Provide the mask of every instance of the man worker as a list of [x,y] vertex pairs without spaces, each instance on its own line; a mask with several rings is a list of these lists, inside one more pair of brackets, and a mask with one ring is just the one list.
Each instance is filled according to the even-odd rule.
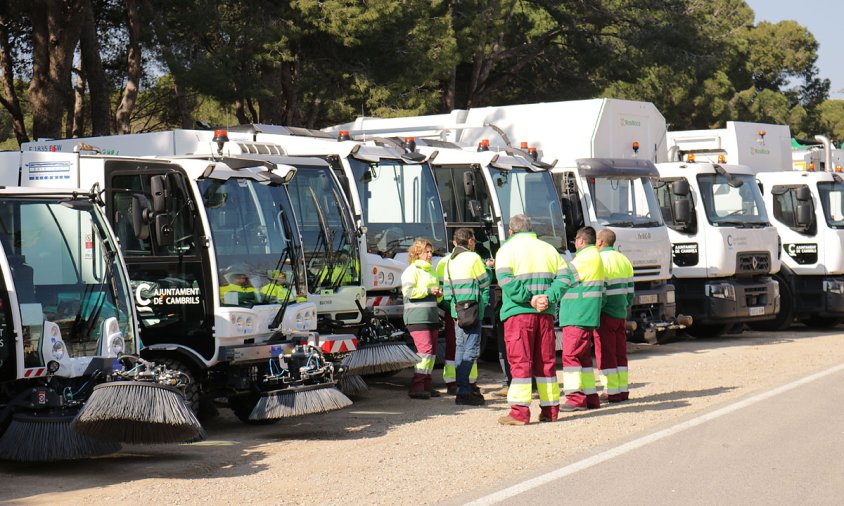
[[257,293],[249,278],[248,274],[242,269],[233,268],[223,277],[229,282],[220,286],[220,298],[222,303],[228,305],[253,305],[257,300]]
[[[477,359],[480,353],[480,340],[483,315],[489,300],[490,280],[484,262],[475,251],[475,239],[473,231],[467,228],[460,228],[455,231],[453,237],[454,249],[446,262],[442,284],[444,292],[448,290],[451,299],[448,311],[452,319],[455,338],[455,348],[454,363],[457,386],[455,404],[481,406],[486,401],[481,393],[472,388],[472,370],[477,375]],[[462,315],[458,309],[461,302],[476,302],[475,321],[470,323],[461,320]]]
[[560,392],[556,372],[556,359],[553,306],[546,305],[542,310],[535,307],[535,299],[546,292],[559,272],[567,270],[566,263],[553,246],[537,238],[533,230],[530,218],[522,214],[511,216],[509,224],[509,238],[500,248],[495,259],[497,280],[502,292],[502,306],[499,314],[504,324],[504,336],[507,357],[512,377],[508,392],[509,414],[498,419],[501,425],[525,425],[529,423],[532,392],[532,378],[535,378],[540,399],[540,422],[552,422],[558,418]]
[[283,271],[275,270],[271,272],[271,281],[262,287],[260,291],[263,302],[280,302],[289,301],[291,297],[291,293],[287,285],[287,276]]
[[560,411],[576,411],[601,407],[597,393],[591,355],[591,340],[594,329],[598,328],[605,290],[605,275],[600,253],[596,247],[596,233],[593,227],[583,227],[577,233],[575,239],[576,252],[569,269],[561,270],[546,294],[547,301],[540,297],[537,302],[539,308],[544,308],[546,303],[553,308],[558,301],[560,305],[559,321],[562,328],[563,353],[563,384],[566,401],[560,405]]
[[606,294],[600,316],[600,325],[594,335],[596,361],[600,371],[599,375],[608,401],[612,403],[625,401],[629,398],[628,385],[628,371],[626,323],[629,308],[634,298],[633,266],[626,256],[614,249],[616,235],[611,229],[600,229],[597,234],[596,246],[599,250],[603,264],[606,278]]

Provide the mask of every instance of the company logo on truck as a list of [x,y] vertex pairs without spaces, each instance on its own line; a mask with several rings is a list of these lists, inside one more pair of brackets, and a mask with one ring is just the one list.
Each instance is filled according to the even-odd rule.
[[642,125],[641,121],[636,120],[632,120],[626,119],[622,117],[621,119],[620,117],[620,125],[623,127],[628,127],[632,126],[635,127],[639,127]]
[[750,154],[753,155],[770,155],[771,151],[769,149],[761,148],[757,148],[751,147],[750,150]]
[[818,254],[818,245],[815,243],[791,243],[782,245],[785,252],[799,264],[803,265],[808,264],[813,264],[817,262]]
[[70,179],[70,162],[54,162],[30,162],[26,164],[29,172],[28,178],[30,181],[43,180],[66,180]]
[[680,267],[693,266],[698,264],[699,260],[699,250],[698,243],[676,243],[672,245],[672,256],[674,264]]
[[141,306],[158,305],[193,304],[200,304],[200,288],[153,288],[149,283],[140,283],[135,290],[135,296],[137,304]]

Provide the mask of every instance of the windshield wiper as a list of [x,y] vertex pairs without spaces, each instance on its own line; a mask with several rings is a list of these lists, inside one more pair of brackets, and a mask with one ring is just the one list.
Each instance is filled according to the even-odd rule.
[[[322,208],[312,188],[308,188],[314,204],[321,230],[321,236],[323,237],[325,246],[325,260],[323,264],[323,270],[317,278],[318,289],[323,287],[325,282],[330,286],[332,285],[331,281],[331,277],[333,273],[334,266],[333,251],[333,235],[329,228]],[[323,277],[323,272],[328,278]],[[316,249],[313,254],[316,254]]]
[[609,221],[605,224],[608,226],[614,226],[627,228],[631,228],[637,225],[632,221],[619,221],[617,222]]
[[292,283],[293,293],[288,294],[281,303],[280,307],[270,324],[270,329],[277,329],[281,323],[286,310],[292,297],[298,297],[299,277],[297,262],[297,258],[295,254],[295,248],[292,247],[293,233],[286,213],[283,209],[281,210],[282,224],[285,236],[290,238],[280,256],[276,265],[276,269],[280,272],[284,264],[289,259],[292,269],[293,285]]

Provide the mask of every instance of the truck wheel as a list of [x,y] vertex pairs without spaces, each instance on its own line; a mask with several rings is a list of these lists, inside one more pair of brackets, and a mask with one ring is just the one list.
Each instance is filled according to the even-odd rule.
[[695,323],[690,327],[684,330],[686,333],[696,338],[711,338],[718,337],[726,333],[732,326],[732,324],[701,324]]
[[771,320],[747,323],[751,329],[759,331],[780,331],[788,329],[792,324],[794,319],[793,304],[791,291],[786,281],[780,277],[775,277],[779,284],[780,296],[780,311],[775,318]]
[[661,332],[657,332],[657,344],[665,344],[676,340],[677,334],[677,330],[666,330]]
[[815,329],[827,329],[832,328],[836,326],[842,322],[842,318],[828,317],[821,317],[817,315],[813,315],[802,321],[808,327]]
[[186,403],[200,420],[207,419],[217,414],[216,410],[210,400],[206,400],[202,398],[202,394],[201,387],[196,375],[195,371],[180,360],[170,358],[162,359],[157,359],[153,358],[152,361],[157,364],[164,365],[166,368],[180,371],[189,377],[189,383],[184,390],[185,398]]
[[258,395],[248,395],[242,395],[230,397],[228,401],[229,406],[237,418],[244,424],[255,426],[260,426],[271,425],[279,421],[278,419],[264,420],[250,420],[249,418],[252,411],[258,400]]

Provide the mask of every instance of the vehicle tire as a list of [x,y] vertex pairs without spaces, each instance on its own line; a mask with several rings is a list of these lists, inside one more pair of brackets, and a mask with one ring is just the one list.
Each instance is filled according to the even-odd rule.
[[184,390],[186,404],[188,405],[200,421],[211,418],[217,414],[217,411],[213,404],[212,400],[203,398],[202,392],[202,388],[197,378],[196,371],[178,359],[169,358],[153,359],[151,360],[157,364],[164,365],[166,368],[180,371],[189,377],[189,384]]
[[499,341],[503,341],[503,332],[504,330],[503,323],[497,316],[493,320],[493,328],[491,333],[485,334],[482,329],[481,337],[479,358],[487,361],[498,362],[499,358],[499,352],[498,345]]
[[780,331],[788,329],[792,324],[794,320],[793,302],[791,290],[786,281],[782,278],[778,276],[774,279],[778,280],[780,293],[780,311],[774,319],[770,320],[747,323],[750,328],[757,331]]
[[666,344],[676,340],[677,336],[677,330],[666,330],[661,332],[657,332],[657,344]]
[[248,394],[246,395],[233,396],[228,399],[228,403],[230,408],[238,419],[244,424],[254,426],[263,426],[275,424],[279,421],[278,419],[266,420],[250,420],[250,415],[254,407],[258,401],[259,395]]
[[829,329],[834,327],[838,325],[844,321],[842,318],[830,317],[821,317],[817,315],[812,315],[801,322],[807,326],[807,327],[815,329]]
[[695,323],[684,331],[691,336],[697,338],[711,338],[718,337],[726,333],[734,325],[730,324],[699,324]]

